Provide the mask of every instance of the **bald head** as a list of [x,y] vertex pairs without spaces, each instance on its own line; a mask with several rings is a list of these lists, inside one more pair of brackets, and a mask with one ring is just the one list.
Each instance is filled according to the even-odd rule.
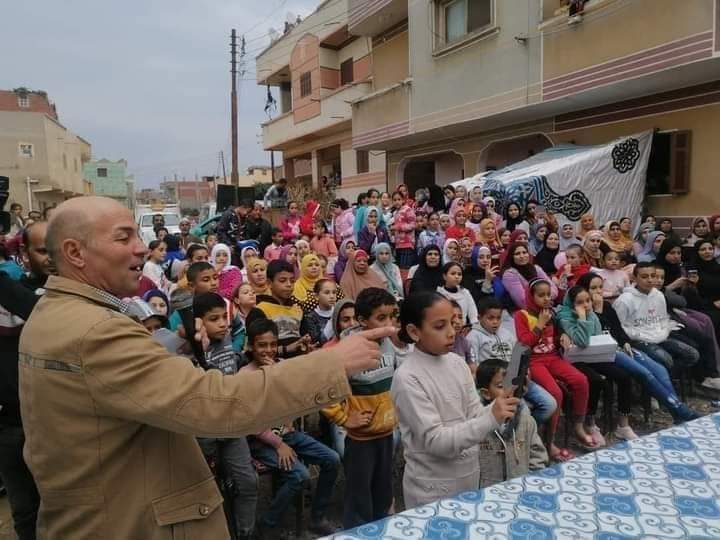
[[60,276],[83,282],[121,297],[135,295],[138,280],[141,274],[146,249],[138,235],[137,226],[130,211],[115,200],[103,197],[79,197],[64,202],[55,209],[48,224],[46,245],[51,258]]
[[109,215],[128,210],[118,202],[110,198],[94,196],[90,197],[78,197],[65,201],[54,210],[48,223],[46,244],[50,257],[56,265],[63,265],[62,247],[64,242],[70,239],[75,240],[86,246],[93,239],[93,234],[101,223],[107,219]]

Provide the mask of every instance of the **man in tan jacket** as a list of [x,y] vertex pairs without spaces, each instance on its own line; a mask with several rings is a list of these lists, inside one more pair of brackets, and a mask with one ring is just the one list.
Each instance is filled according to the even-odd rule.
[[272,369],[229,376],[197,369],[185,358],[169,355],[143,327],[123,314],[125,306],[119,299],[134,294],[146,251],[130,212],[114,200],[100,197],[69,199],[55,210],[49,224],[46,245],[59,275],[48,278],[45,295],[38,303],[23,330],[20,343],[20,402],[26,432],[25,457],[41,495],[37,537],[56,539],[219,539],[229,537],[219,492],[194,437],[235,437],[256,432],[287,419],[305,415],[351,395],[346,376],[378,365],[379,346],[373,341],[387,332],[362,335],[344,340],[337,347],[287,361]]

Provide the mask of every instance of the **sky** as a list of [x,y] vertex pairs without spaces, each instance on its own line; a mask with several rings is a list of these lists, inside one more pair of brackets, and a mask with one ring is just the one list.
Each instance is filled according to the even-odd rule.
[[239,166],[241,173],[247,166],[269,164],[269,153],[262,150],[260,123],[268,118],[264,111],[266,89],[256,84],[254,57],[269,43],[268,30],[273,27],[281,32],[288,14],[306,16],[314,10],[320,0],[64,0],[63,1],[3,2],[0,31],[4,45],[0,60],[0,89],[23,87],[47,91],[57,108],[62,125],[91,142],[93,158],[126,159],[138,188],[156,186],[164,178],[214,175],[219,172],[219,151],[224,151],[228,175],[230,167],[230,30],[234,28],[247,39],[246,73],[239,82]]

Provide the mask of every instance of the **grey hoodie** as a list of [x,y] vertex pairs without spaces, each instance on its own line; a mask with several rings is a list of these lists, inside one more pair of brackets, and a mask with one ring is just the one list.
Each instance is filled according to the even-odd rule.
[[495,334],[491,333],[479,324],[474,325],[467,337],[469,344],[478,364],[479,364],[491,358],[496,358],[504,360],[508,362],[511,360],[512,350],[517,340],[514,333],[501,326]]

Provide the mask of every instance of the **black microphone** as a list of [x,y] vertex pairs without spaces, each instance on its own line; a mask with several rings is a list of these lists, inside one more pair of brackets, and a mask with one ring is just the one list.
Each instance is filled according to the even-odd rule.
[[205,359],[205,355],[201,344],[195,340],[195,320],[192,308],[193,302],[193,293],[189,289],[181,288],[177,288],[171,294],[170,300],[172,309],[178,312],[185,331],[186,338],[190,345],[194,356],[197,362],[203,369],[207,370],[208,366]]

